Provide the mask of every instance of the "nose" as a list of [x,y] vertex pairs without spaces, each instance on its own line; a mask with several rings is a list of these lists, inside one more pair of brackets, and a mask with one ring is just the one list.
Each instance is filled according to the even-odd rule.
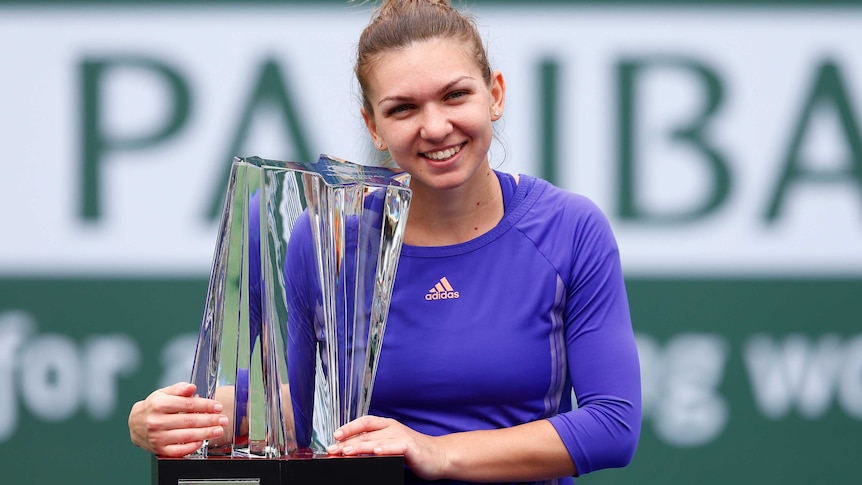
[[422,112],[420,131],[420,136],[424,139],[431,141],[441,141],[452,132],[453,126],[444,110],[434,105],[431,105],[424,108]]

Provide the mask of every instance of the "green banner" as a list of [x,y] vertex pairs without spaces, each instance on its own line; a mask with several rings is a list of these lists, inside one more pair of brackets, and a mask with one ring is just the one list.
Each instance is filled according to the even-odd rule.
[[[859,323],[862,280],[634,279],[627,282],[643,366],[645,416],[640,445],[633,464],[624,470],[601,471],[583,478],[582,483],[724,483],[731,477],[737,483],[846,483],[856,468],[854,459],[862,443],[862,334]],[[0,464],[9,483],[149,484],[150,455],[130,445],[126,421],[130,406],[160,385],[187,375],[191,350],[199,324],[206,287],[206,280],[155,279],[8,279],[0,281],[0,380],[2,384]]]
[[599,472],[584,479],[582,483],[653,483],[658,484],[723,483],[767,484],[854,483],[855,458],[862,443],[862,304],[862,280],[784,280],[734,279],[652,280],[638,279],[627,282],[643,366],[645,415],[641,441],[632,465],[625,470]]
[[26,279],[2,279],[0,283],[0,383],[0,464],[4,483],[67,484],[149,483],[150,455],[132,446],[126,422],[132,403],[145,397],[162,383],[180,379],[188,381],[194,341],[200,324],[206,289],[206,280]]

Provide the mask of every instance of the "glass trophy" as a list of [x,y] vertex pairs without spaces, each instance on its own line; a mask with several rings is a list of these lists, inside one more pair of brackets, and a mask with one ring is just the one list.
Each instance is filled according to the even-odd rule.
[[368,412],[411,196],[408,175],[380,167],[362,166],[324,155],[315,164],[249,158],[234,158],[221,219],[191,379],[200,396],[220,400],[231,422],[222,438],[206,442],[191,458],[223,457],[240,458],[306,458],[324,455],[336,428]]

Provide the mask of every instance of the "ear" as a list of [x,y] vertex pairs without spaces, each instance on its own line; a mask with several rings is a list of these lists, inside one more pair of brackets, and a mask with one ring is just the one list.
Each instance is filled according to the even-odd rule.
[[386,151],[386,145],[384,139],[379,133],[373,115],[369,115],[365,108],[361,108],[361,113],[367,129],[374,145],[379,151]]
[[496,121],[502,117],[505,103],[505,95],[506,87],[504,78],[500,70],[492,72],[490,91],[491,99],[490,110],[491,120]]

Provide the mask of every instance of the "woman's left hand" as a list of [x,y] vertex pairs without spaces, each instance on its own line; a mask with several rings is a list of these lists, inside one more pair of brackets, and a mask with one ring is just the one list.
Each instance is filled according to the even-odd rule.
[[419,433],[393,419],[374,416],[364,416],[348,423],[334,432],[336,443],[327,449],[328,454],[341,454],[349,456],[365,454],[384,455],[404,455],[406,463],[413,473],[426,480],[444,479],[447,462],[446,453],[439,438]]

